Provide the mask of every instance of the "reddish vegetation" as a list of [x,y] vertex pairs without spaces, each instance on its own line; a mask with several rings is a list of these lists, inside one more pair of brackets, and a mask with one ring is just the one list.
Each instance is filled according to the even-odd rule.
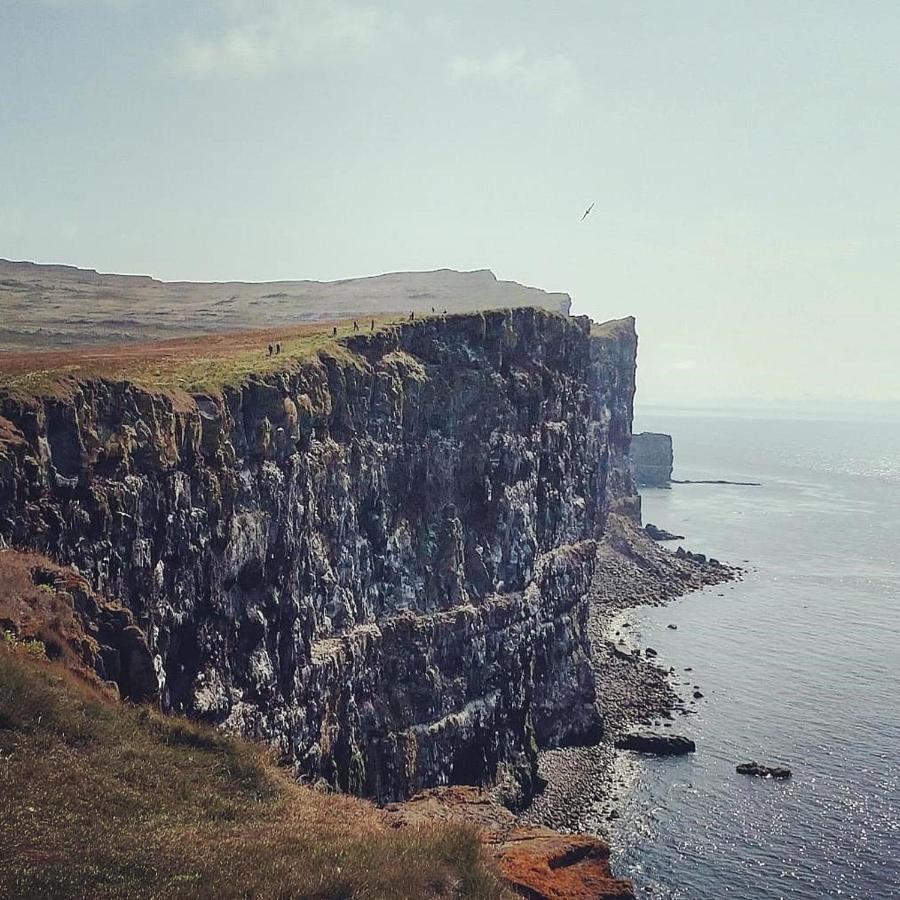
[[516,826],[514,815],[495,801],[489,793],[470,787],[452,787],[424,792],[405,803],[390,804],[385,813],[395,826],[418,825],[435,821],[449,822],[460,821],[474,824],[481,830],[482,838],[504,881],[519,896],[535,900],[632,900],[635,895],[630,882],[613,877],[609,864],[609,847],[598,838],[587,835],[568,835],[533,826]]
[[19,642],[39,642],[48,657],[61,662],[85,681],[130,699],[143,700],[153,698],[157,692],[156,679],[145,637],[135,624],[131,613],[120,604],[95,594],[85,579],[70,569],[61,567],[38,553],[0,550],[0,630]]
[[97,651],[96,641],[86,632],[82,618],[76,614],[70,590],[77,589],[89,590],[87,583],[70,570],[61,569],[39,554],[0,550],[0,629],[9,632],[19,641],[39,641],[46,647],[48,654],[89,678],[94,674],[92,661]]
[[73,371],[98,377],[120,377],[134,367],[149,368],[154,364],[165,365],[182,361],[198,354],[206,356],[226,358],[244,353],[257,351],[264,354],[268,344],[326,334],[336,325],[345,336],[352,322],[318,323],[286,327],[226,332],[151,342],[126,343],[64,349],[12,352],[3,353],[0,359],[0,374],[9,376],[22,375],[44,370],[56,372]]

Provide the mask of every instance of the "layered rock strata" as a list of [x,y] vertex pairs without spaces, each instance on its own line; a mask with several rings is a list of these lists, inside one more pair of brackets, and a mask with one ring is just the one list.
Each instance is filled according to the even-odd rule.
[[527,308],[428,319],[348,339],[329,352],[214,394],[188,396],[151,392],[129,382],[71,380],[40,397],[0,396],[0,537],[13,546],[39,549],[82,573],[96,589],[121,598],[149,638],[164,709],[197,716],[272,743],[302,776],[386,801],[439,784],[501,783],[515,799],[527,799],[534,787],[537,749],[591,739],[600,728],[586,632],[587,592],[594,571],[596,544],[611,511],[634,512],[636,502],[628,458],[637,343],[631,319],[598,327],[541,310]]

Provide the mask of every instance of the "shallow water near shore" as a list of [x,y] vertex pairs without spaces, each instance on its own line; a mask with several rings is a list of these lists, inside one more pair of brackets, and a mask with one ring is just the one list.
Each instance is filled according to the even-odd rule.
[[[854,423],[656,415],[639,417],[635,430],[659,430],[673,434],[677,477],[761,481],[762,487],[693,484],[643,492],[644,520],[685,536],[684,546],[749,568],[744,580],[693,593],[663,608],[642,608],[629,616],[637,643],[657,649],[661,666],[675,668],[683,697],[691,698],[696,684],[704,696],[689,705],[698,715],[676,716],[671,731],[695,738],[699,752],[683,759],[636,759],[636,783],[615,823],[586,823],[610,834],[615,873],[635,879],[640,897],[669,898],[900,898],[900,458],[900,423]],[[751,760],[789,766],[795,775],[786,783],[737,775],[734,765]]]

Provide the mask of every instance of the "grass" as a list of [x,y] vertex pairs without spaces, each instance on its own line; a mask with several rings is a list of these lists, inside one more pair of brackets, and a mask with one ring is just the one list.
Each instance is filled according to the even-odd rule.
[[299,786],[255,745],[190,722],[115,702],[60,664],[52,663],[12,641],[0,641],[0,897],[366,898],[501,897],[504,892],[484,859],[477,834],[470,828],[451,825],[396,829],[386,826],[375,807],[354,798],[318,792]]
[[[227,386],[237,386],[251,375],[264,375],[291,368],[301,362],[327,355],[353,363],[359,361],[341,340],[354,334],[352,321],[299,326],[278,329],[222,333],[160,342],[84,348],[69,350],[5,354],[0,363],[0,390],[19,396],[43,396],[63,393],[71,382],[100,378],[131,382],[152,391],[216,392]],[[383,316],[374,320],[376,330],[392,326],[398,319]],[[361,333],[368,333],[373,319],[360,321]],[[268,345],[281,344],[281,353],[269,354]]]
[[[383,314],[375,317],[363,316],[358,317],[359,332],[353,331],[353,319],[260,330],[225,332],[164,341],[86,347],[64,350],[5,353],[0,356],[0,392],[23,398],[65,395],[76,382],[97,379],[131,382],[152,392],[177,393],[218,392],[229,386],[238,386],[252,375],[261,376],[292,368],[321,356],[330,356],[360,367],[363,361],[347,347],[345,338],[385,330],[407,322],[406,316],[399,314]],[[424,377],[419,363],[401,350],[387,355],[387,361],[412,366],[413,376]],[[415,322],[439,319],[443,321],[469,318],[478,313],[457,313],[417,316]],[[268,354],[268,346],[281,343],[281,353]],[[559,314],[537,308],[537,313],[550,318]]]
[[[62,661],[71,669],[81,671],[88,680],[100,683],[88,669],[88,660],[97,649],[97,643],[74,613],[72,596],[67,591],[81,580],[70,571],[64,571],[39,554],[0,549],[0,641],[17,644],[42,657],[47,656]],[[40,573],[46,583],[42,583],[35,573]]]
[[[298,363],[326,354],[351,360],[353,356],[339,339],[352,333],[352,323],[335,326],[309,325],[275,331],[238,332],[150,343],[50,352],[7,354],[0,364],[0,389],[14,395],[34,396],[61,393],[69,382],[100,378],[130,382],[153,391],[216,391],[230,385],[238,385],[252,374],[263,375],[290,368]],[[281,343],[281,353],[269,355],[268,346]],[[337,339],[333,333],[333,327],[338,327]]]

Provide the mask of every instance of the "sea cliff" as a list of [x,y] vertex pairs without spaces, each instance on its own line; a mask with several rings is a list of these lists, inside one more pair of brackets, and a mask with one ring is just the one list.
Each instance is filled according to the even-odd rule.
[[74,376],[37,392],[8,391],[0,396],[0,538],[10,546],[35,549],[77,569],[95,590],[120,598],[147,637],[163,706],[272,743],[301,777],[383,800],[401,799],[429,786],[498,783],[510,802],[525,802],[535,792],[537,749],[592,740],[602,727],[589,655],[586,594],[595,570],[596,547],[611,512],[633,515],[638,507],[629,464],[636,344],[633,319],[597,326],[535,308],[432,317],[345,337],[307,359],[286,359],[281,369],[192,394],[154,389],[128,380]]
[[671,435],[651,432],[641,432],[633,436],[631,450],[636,482],[640,486],[659,487],[670,488],[673,468],[673,447]]

